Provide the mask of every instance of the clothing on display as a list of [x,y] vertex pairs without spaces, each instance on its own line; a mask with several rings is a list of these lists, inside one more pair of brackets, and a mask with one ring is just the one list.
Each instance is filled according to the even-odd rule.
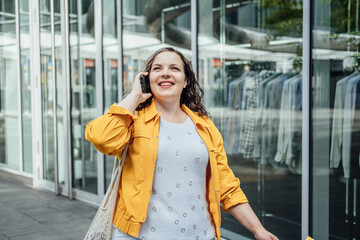
[[225,121],[224,145],[228,154],[241,154],[244,159],[253,159],[263,164],[270,163],[273,165],[286,164],[290,171],[297,174],[301,174],[301,142],[302,138],[301,123],[302,97],[302,75],[290,73],[283,74],[268,70],[262,70],[259,72],[249,70],[244,72],[239,78],[232,81],[229,85],[229,90],[227,106],[228,109]]
[[332,134],[331,139],[330,168],[338,168],[341,161],[345,178],[360,179],[360,130],[359,123],[360,115],[359,117],[360,103],[360,75],[358,71],[356,71],[351,74],[338,81],[336,87],[334,112],[333,113]]

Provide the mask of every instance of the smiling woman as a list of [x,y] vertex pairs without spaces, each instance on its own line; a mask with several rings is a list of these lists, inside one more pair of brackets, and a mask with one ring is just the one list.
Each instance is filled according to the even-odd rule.
[[[178,51],[172,48],[162,48],[153,54],[146,63],[144,71],[136,75],[131,92],[120,103],[112,105],[109,112],[89,123],[86,129],[86,139],[104,154],[120,156],[128,142],[130,142],[119,187],[119,196],[113,221],[114,227],[112,239],[171,239],[221,239],[220,232],[220,202],[224,211],[228,211],[259,240],[277,240],[274,235],[265,230],[251,208],[245,195],[241,189],[239,179],[235,177],[228,165],[221,135],[209,117],[201,102],[202,90],[196,80],[189,61]],[[142,93],[140,75],[149,76],[151,93]]]

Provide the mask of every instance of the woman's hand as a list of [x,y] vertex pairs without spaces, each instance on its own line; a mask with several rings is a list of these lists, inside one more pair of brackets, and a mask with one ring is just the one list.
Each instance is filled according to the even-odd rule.
[[278,240],[278,238],[274,235],[266,230],[266,229],[262,227],[260,228],[254,232],[255,239],[258,240]]
[[119,106],[129,110],[130,112],[134,113],[137,106],[141,103],[145,101],[153,95],[150,93],[142,93],[142,90],[140,80],[140,75],[142,75],[146,76],[150,73],[146,72],[142,72],[137,74],[133,83],[132,89],[129,95],[128,95],[117,105]]
[[141,75],[146,76],[150,73],[147,72],[141,72],[137,74],[133,83],[132,89],[129,95],[131,95],[136,99],[137,105],[145,101],[153,95],[150,93],[143,93],[142,90],[140,81],[140,77]]

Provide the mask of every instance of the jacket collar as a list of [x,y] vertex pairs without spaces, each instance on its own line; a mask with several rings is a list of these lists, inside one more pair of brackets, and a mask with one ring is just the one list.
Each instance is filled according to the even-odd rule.
[[[182,104],[181,107],[181,108],[192,120],[195,124],[195,125],[199,124],[205,127],[209,127],[209,125],[205,120],[205,119],[201,117],[196,113],[189,109],[186,105]],[[156,106],[154,102],[154,100],[152,100],[151,104],[147,107],[144,110],[145,118],[145,122],[147,122],[152,119],[156,116],[160,116],[162,114],[157,111]]]
[[154,102],[154,99],[152,99],[151,103],[148,107],[144,108],[145,120],[145,122],[147,122],[152,119],[157,115],[160,116],[160,114],[157,110]]
[[181,108],[192,120],[195,124],[196,125],[201,125],[205,127],[210,127],[208,123],[206,122],[204,118],[199,116],[196,112],[194,112],[187,107],[186,105],[182,104]]

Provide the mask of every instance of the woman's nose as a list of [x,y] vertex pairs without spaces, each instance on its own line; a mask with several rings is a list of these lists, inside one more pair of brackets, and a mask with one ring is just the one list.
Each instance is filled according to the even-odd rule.
[[162,72],[162,76],[170,76],[170,73],[168,68],[163,68]]

